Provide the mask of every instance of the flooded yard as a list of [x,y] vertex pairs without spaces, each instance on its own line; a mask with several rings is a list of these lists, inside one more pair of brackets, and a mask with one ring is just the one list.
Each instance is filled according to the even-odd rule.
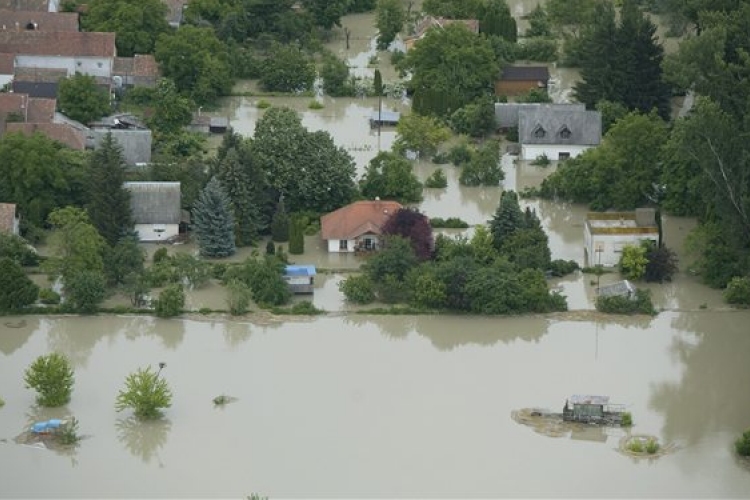
[[[750,400],[743,396],[750,381],[748,312],[663,313],[654,319],[572,321],[553,317],[502,318],[349,316],[263,324],[218,320],[162,320],[127,317],[4,318],[0,325],[0,393],[7,403],[0,411],[0,462],[3,472],[1,497],[243,497],[253,492],[277,497],[607,497],[746,497],[750,487],[750,469],[733,455],[732,441],[748,424]],[[616,450],[626,430],[592,428],[554,438],[536,433],[511,418],[512,411],[532,406],[559,410],[572,393],[607,394],[634,414],[633,434],[653,434],[676,450],[652,461],[624,456]],[[129,371],[161,361],[168,363],[164,373],[175,395],[163,421],[144,424],[114,410],[114,399]],[[77,374],[72,403],[57,411],[35,408],[33,392],[23,388],[22,373],[36,356],[54,349],[71,356]],[[74,414],[85,437],[76,450],[58,452],[15,444],[12,439],[35,420]],[[211,400],[220,393],[239,398],[225,407],[215,407]]]

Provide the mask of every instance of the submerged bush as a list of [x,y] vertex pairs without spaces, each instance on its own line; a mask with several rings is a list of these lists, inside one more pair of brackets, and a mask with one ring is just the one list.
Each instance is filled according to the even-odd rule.
[[185,296],[183,288],[181,285],[170,285],[162,291],[155,303],[155,311],[157,316],[165,318],[177,316],[182,313],[185,303]]
[[569,274],[579,269],[580,267],[576,261],[572,260],[567,260],[557,259],[550,262],[549,269],[551,275],[557,277],[561,277]]
[[437,168],[425,181],[424,186],[427,188],[446,188],[448,184],[447,178],[442,168]]
[[432,228],[452,228],[459,229],[468,228],[469,224],[461,219],[454,217],[450,217],[446,219],[437,217],[433,218],[430,218],[430,224]]
[[339,283],[339,289],[344,295],[347,301],[357,304],[367,304],[375,300],[374,284],[368,275],[354,275],[347,278]]
[[724,299],[727,303],[737,305],[750,305],[750,277],[734,277],[729,282],[724,292]]
[[165,363],[159,363],[159,370],[155,372],[149,367],[130,374],[126,377],[125,389],[120,391],[117,397],[115,407],[118,412],[129,408],[133,409],[136,417],[146,419],[155,419],[162,415],[161,409],[170,407],[172,395],[167,383],[160,375]]
[[645,451],[649,454],[653,454],[657,453],[660,448],[660,446],[657,440],[653,438],[650,438],[646,443],[645,447]]
[[622,415],[621,425],[624,427],[631,427],[633,424],[632,414],[629,412],[624,412]]
[[596,300],[596,309],[601,312],[612,314],[645,314],[652,315],[656,313],[651,298],[651,294],[649,290],[642,290],[640,289],[635,291],[635,297],[621,296],[617,295],[613,296],[599,296]]
[[26,387],[36,390],[38,394],[36,400],[39,405],[49,407],[57,407],[66,404],[70,401],[74,382],[74,373],[69,361],[64,355],[57,353],[37,357],[25,372],[25,379]]
[[744,457],[750,456],[750,429],[747,429],[742,435],[735,443],[735,447],[737,452],[740,456],[746,456]]

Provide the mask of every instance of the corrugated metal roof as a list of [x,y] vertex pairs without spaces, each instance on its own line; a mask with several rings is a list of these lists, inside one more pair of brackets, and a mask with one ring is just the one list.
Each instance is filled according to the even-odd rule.
[[572,404],[582,404],[601,405],[605,405],[609,403],[609,396],[591,395],[574,395],[569,398],[569,402]]
[[179,182],[126,182],[123,186],[131,192],[131,208],[135,224],[179,224],[181,220],[181,195]]
[[382,112],[372,111],[370,118],[371,120],[376,122],[380,120],[384,122],[398,122],[400,118],[400,113],[398,112],[386,110],[382,110]]
[[285,274],[289,276],[316,276],[316,267],[313,265],[287,265],[285,268]]

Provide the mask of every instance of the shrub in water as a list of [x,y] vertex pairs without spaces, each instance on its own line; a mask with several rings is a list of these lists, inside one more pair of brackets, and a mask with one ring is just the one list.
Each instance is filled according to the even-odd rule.
[[256,107],[259,109],[264,109],[268,108],[272,106],[271,103],[265,100],[261,99],[256,103]]
[[115,407],[118,412],[129,408],[133,409],[136,417],[146,419],[153,419],[161,416],[161,409],[171,407],[172,393],[167,383],[160,375],[165,363],[159,363],[159,371],[152,371],[150,366],[130,374],[126,377],[125,389],[120,391],[117,397]]
[[430,219],[430,224],[432,228],[448,228],[461,229],[470,227],[468,223],[459,218],[452,217],[445,219],[440,218],[436,217]]
[[644,449],[644,446],[641,440],[637,438],[633,438],[628,445],[628,449],[632,452],[637,453],[643,453]]
[[61,299],[59,294],[53,290],[49,288],[44,288],[39,291],[39,300],[44,304],[50,305],[54,305],[59,304]]
[[317,315],[322,314],[326,311],[324,311],[315,307],[312,302],[308,301],[302,301],[293,305],[290,310],[292,314],[305,315]]
[[167,248],[161,247],[153,254],[152,261],[155,264],[166,260],[169,259],[169,256]]
[[72,419],[61,426],[59,433],[59,442],[64,445],[72,445],[77,443],[81,439],[78,433],[78,421],[74,416]]
[[446,188],[448,183],[447,178],[442,168],[439,168],[432,173],[425,181],[425,187],[430,188]]
[[596,309],[601,312],[612,314],[647,314],[652,315],[656,313],[651,298],[650,290],[640,290],[636,290],[635,297],[619,296],[601,296],[596,298]]
[[632,414],[629,412],[625,412],[622,414],[622,418],[621,425],[625,427],[630,427],[633,425]]
[[68,360],[64,355],[57,353],[37,357],[25,372],[25,379],[26,387],[36,390],[38,394],[36,400],[39,405],[49,407],[62,406],[70,401],[74,379],[74,372]]
[[750,277],[735,277],[730,280],[724,293],[724,298],[727,303],[737,305],[750,305]]
[[185,294],[181,285],[170,285],[162,291],[159,297],[156,301],[155,308],[156,315],[160,317],[173,317],[182,313],[185,302]]
[[745,457],[750,456],[750,429],[747,429],[742,435],[735,443],[735,447],[738,454]]
[[351,276],[339,283],[339,289],[344,295],[347,301],[358,304],[366,304],[371,302],[375,299],[374,286],[372,280],[366,275],[357,275]]
[[656,439],[652,438],[648,440],[646,444],[645,449],[648,454],[654,454],[659,451],[660,446]]

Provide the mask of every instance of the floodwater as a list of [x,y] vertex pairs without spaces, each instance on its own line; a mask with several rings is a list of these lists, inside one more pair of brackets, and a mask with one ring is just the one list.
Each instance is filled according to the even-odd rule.
[[[750,422],[750,399],[743,397],[750,382],[748,312],[665,312],[655,318],[571,320],[560,317],[510,318],[346,316],[261,324],[210,319],[159,320],[141,317],[3,318],[0,329],[0,393],[7,403],[0,411],[1,497],[243,497],[254,492],[272,497],[604,497],[747,497],[750,487],[750,468],[732,454],[732,441]],[[623,429],[596,429],[555,438],[536,433],[510,418],[514,409],[541,407],[558,411],[570,394],[579,393],[609,394],[614,402],[627,404],[635,419],[633,433],[653,435],[676,450],[651,462],[627,457],[617,451]],[[163,373],[174,393],[173,405],[159,423],[142,423],[114,410],[114,400],[128,372],[161,361],[168,363]],[[23,388],[22,373],[34,358],[53,349],[71,356],[77,379],[72,401],[64,409],[46,410],[35,407],[33,392]],[[32,421],[74,414],[85,437],[76,449],[60,452],[19,445],[13,441]],[[212,398],[222,393],[239,399],[224,407],[213,407]]]

